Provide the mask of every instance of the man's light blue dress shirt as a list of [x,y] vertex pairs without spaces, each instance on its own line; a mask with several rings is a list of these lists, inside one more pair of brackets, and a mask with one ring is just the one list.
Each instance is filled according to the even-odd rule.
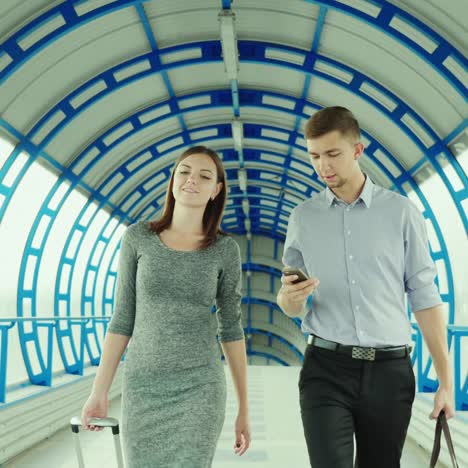
[[442,303],[435,281],[436,269],[430,254],[424,218],[413,202],[403,196],[373,184],[367,176],[366,181],[358,200],[349,205],[341,200],[328,188],[294,208],[289,221],[282,261],[285,265],[302,268],[311,277],[316,277],[321,281],[313,296],[312,306],[307,312],[302,324],[302,330],[342,344],[372,347],[397,346],[411,343],[411,326],[408,318],[406,296],[413,313]]

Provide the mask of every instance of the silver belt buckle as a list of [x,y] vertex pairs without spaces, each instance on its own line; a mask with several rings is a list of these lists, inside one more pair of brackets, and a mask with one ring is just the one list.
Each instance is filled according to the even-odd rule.
[[369,348],[353,347],[352,350],[352,358],[357,359],[373,361],[375,360],[375,354],[376,350],[373,348]]

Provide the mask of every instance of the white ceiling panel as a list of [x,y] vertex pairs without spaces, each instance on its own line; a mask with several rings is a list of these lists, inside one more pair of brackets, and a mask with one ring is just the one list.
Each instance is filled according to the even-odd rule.
[[109,151],[106,152],[105,158],[99,161],[92,172],[90,172],[83,178],[88,184],[94,186],[100,183],[110,171],[114,170],[120,166],[126,160],[147,148],[152,147],[158,148],[162,140],[167,139],[172,140],[172,137],[177,138],[176,136],[181,130],[179,122],[175,116],[162,123],[151,125],[144,129],[131,135]]
[[0,42],[4,41],[17,31],[22,28],[23,25],[28,23],[35,18],[39,16],[56,5],[63,2],[60,0],[53,1],[47,0],[2,0],[0,3]]
[[[214,150],[219,152],[219,151],[227,149],[227,150],[234,149],[234,146],[232,138],[217,138],[217,139],[203,143],[202,144],[211,148]],[[222,157],[222,154],[219,155]]]
[[294,0],[286,2],[279,0],[274,0],[267,3],[263,1],[249,1],[245,0],[234,3],[232,9],[236,15],[236,29],[238,39],[271,42],[297,47],[309,51],[311,48],[319,10],[318,6],[308,2]]
[[213,1],[207,2],[173,2],[171,10],[166,2],[160,2],[164,5],[158,6],[158,2],[153,2],[144,5],[146,10],[158,48],[162,49],[171,46],[198,41],[215,40],[219,39],[219,31],[218,14],[221,9],[221,3]]
[[411,167],[419,160],[419,156],[421,152],[413,141],[402,131],[398,128],[394,122],[364,100],[350,91],[331,83],[318,78],[314,78],[311,83],[308,98],[325,106],[343,105],[351,109],[359,122],[361,129],[367,132],[378,139],[380,143],[390,150],[397,159],[407,168]]
[[233,118],[233,111],[232,107],[214,107],[208,109],[186,112],[183,115],[184,122],[189,130],[198,129],[199,127],[226,123],[230,123]]
[[[335,11],[330,11],[327,15],[326,22],[319,48],[319,53],[348,65],[375,80],[419,112],[433,127],[440,134],[444,134],[458,125],[463,114],[463,101],[453,87],[432,67],[425,61],[406,47],[383,32],[357,19]],[[444,119],[437,118],[442,112]]]
[[174,89],[176,95],[183,95],[206,90],[210,90],[224,88],[228,86],[229,81],[225,72],[223,61],[205,64],[189,65],[173,69],[167,73]]
[[[31,125],[43,114],[45,109],[51,106],[61,97],[87,79],[128,58],[139,55],[149,50],[143,28],[139,25],[134,11],[127,8],[105,16],[71,31],[29,59],[3,84],[0,96],[0,106],[6,118],[21,131],[26,133]],[[120,43],[121,47],[115,47],[116,42]],[[29,105],[32,110],[25,112]]]
[[370,157],[364,153],[360,160],[359,164],[363,171],[368,174],[373,182],[386,188],[390,188],[392,184],[391,180],[387,177],[385,173],[379,166],[374,159],[376,158]]
[[286,155],[289,149],[288,145],[277,142],[267,137],[262,139],[256,138],[244,138],[244,147],[246,148],[271,150],[278,153]]
[[468,50],[468,31],[466,26],[467,10],[467,5],[466,0],[453,0],[442,2],[435,0],[427,0],[423,1],[417,0],[392,0],[392,3],[416,17],[456,47],[467,56]]
[[66,166],[86,142],[93,140],[102,134],[102,130],[121,120],[125,117],[149,105],[168,99],[167,92],[160,76],[152,75],[142,80],[135,82],[108,95],[93,106],[83,111],[56,136],[46,147],[46,151]]
[[301,96],[304,82],[304,74],[298,70],[287,68],[287,62],[282,66],[255,63],[250,63],[241,62],[239,77],[239,86],[242,88],[251,88],[261,90],[274,91],[292,96]]
[[296,116],[285,112],[262,108],[246,106],[242,108],[242,120],[245,122],[256,123],[256,124],[277,126],[292,131],[295,129]]

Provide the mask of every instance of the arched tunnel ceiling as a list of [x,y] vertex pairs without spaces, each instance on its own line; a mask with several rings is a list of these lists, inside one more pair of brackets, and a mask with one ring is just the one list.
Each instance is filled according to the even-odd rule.
[[[294,205],[325,187],[310,165],[302,133],[305,122],[317,109],[335,104],[350,107],[360,122],[366,149],[361,165],[376,183],[407,195],[434,172],[439,173],[467,231],[466,176],[446,146],[466,127],[466,56],[468,37],[464,21],[466,6],[463,0],[444,2],[409,0],[388,2],[381,0],[304,1],[216,0],[195,1],[169,0],[113,0],[32,1],[3,0],[0,5],[0,131],[18,146],[10,161],[24,152],[60,176],[50,196],[71,185],[125,223],[156,217],[164,202],[165,190],[174,160],[185,147],[201,143],[220,151],[227,169],[230,191],[223,228],[242,237],[245,233],[283,241],[289,215]],[[443,169],[448,166],[461,179],[462,189],[454,188]],[[277,255],[251,264],[266,265],[277,273],[280,267]],[[438,226],[422,193],[418,194],[439,238]],[[2,186],[3,203],[0,214],[3,218],[12,192]],[[260,302],[247,305],[259,309],[272,298],[257,298]],[[266,338],[257,338],[260,347]]]

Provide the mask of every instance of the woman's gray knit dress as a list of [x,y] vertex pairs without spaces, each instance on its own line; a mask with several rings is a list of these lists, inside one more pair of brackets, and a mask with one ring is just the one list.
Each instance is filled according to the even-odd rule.
[[[218,235],[216,242],[206,249],[186,252],[174,250],[165,245],[158,236],[150,231],[146,222],[140,221],[126,228],[122,239],[117,278],[115,305],[108,331],[117,334],[132,336],[125,361],[122,401],[122,429],[127,468],[210,468],[224,420],[226,399],[226,386],[224,370],[216,337],[217,331],[221,342],[240,340],[244,337],[241,321],[241,266],[240,251],[236,242],[228,236]],[[215,317],[211,310],[215,302],[218,310]]]

